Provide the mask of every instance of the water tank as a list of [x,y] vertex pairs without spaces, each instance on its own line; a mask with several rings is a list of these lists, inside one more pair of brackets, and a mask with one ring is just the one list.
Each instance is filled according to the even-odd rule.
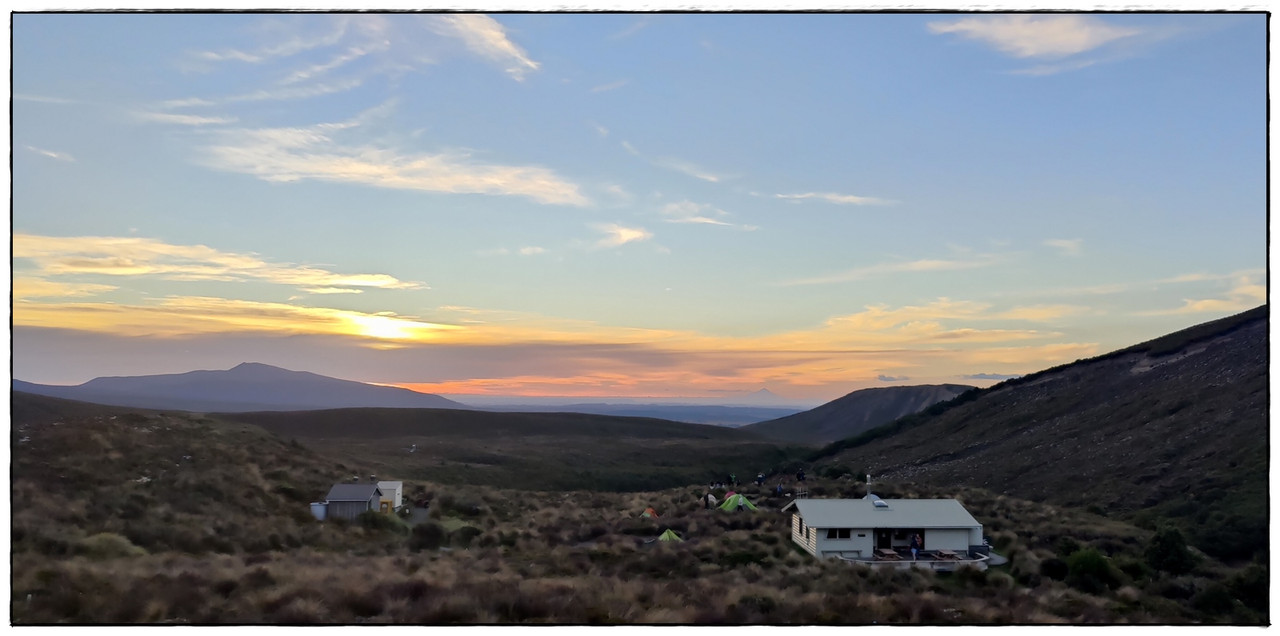
[[312,514],[317,520],[321,521],[325,520],[327,513],[327,502],[312,502],[310,505]]

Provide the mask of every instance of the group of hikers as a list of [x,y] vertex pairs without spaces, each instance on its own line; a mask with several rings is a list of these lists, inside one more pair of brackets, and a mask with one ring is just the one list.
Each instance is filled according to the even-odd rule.
[[[710,509],[716,507],[719,502],[712,492],[713,491],[739,487],[736,474],[730,473],[727,480],[709,482],[707,494],[703,497],[704,509]],[[773,495],[780,497],[784,495],[783,479],[780,478],[774,489]],[[763,487],[767,479],[764,472],[758,472],[754,482],[756,486]],[[807,479],[804,469],[799,469],[795,476],[796,482],[803,482]],[[734,492],[730,492],[725,496],[732,496]],[[740,502],[739,509],[744,508]]]
[[[738,482],[736,474],[731,473],[726,481],[715,481],[709,482],[708,487],[710,490],[714,490],[738,487]],[[753,482],[758,486],[764,486],[766,481],[766,474],[760,471]],[[803,482],[807,479],[804,469],[799,469],[795,476],[796,482]],[[783,492],[782,480],[780,480],[776,487],[776,494],[780,496]]]

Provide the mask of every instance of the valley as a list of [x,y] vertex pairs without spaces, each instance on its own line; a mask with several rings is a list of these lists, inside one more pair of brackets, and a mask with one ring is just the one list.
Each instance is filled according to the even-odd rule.
[[[1265,308],[1095,358],[976,390],[827,446],[779,443],[751,430],[650,419],[576,413],[511,413],[470,410],[366,408],[287,412],[199,413],[101,405],[12,392],[13,616],[16,624],[127,622],[172,623],[726,623],[731,624],[1264,623],[1267,619],[1266,539],[1252,534],[1266,528],[1265,450],[1245,442],[1265,420]],[[789,541],[790,514],[778,511],[802,492],[812,498],[864,496],[863,473],[873,474],[872,492],[887,498],[956,497],[983,526],[983,532],[1008,563],[982,571],[881,570],[811,557]],[[403,481],[406,502],[430,502],[405,521],[387,514],[318,523],[307,508],[333,485],[373,475]],[[735,488],[758,505],[758,513],[702,509],[708,484],[734,474],[747,483],[758,471],[767,474],[764,486],[745,483]],[[674,545],[653,542],[667,528],[685,540]],[[1185,555],[1173,566],[1161,549]]]

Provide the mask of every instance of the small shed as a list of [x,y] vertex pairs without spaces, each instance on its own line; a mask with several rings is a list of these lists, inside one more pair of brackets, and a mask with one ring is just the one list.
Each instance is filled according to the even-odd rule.
[[381,493],[381,497],[378,509],[382,512],[393,512],[399,509],[402,505],[403,482],[399,481],[380,481],[376,483]]
[[794,501],[791,536],[793,541],[815,557],[871,558],[876,550],[893,550],[909,547],[912,536],[922,535],[924,550],[948,550],[967,554],[982,550],[983,539],[982,526],[956,499],[905,499],[885,500],[873,497],[862,499],[803,499]]
[[328,518],[334,518],[353,519],[361,513],[370,510],[378,510],[382,494],[378,487],[373,484],[335,484],[329,492],[326,498]]

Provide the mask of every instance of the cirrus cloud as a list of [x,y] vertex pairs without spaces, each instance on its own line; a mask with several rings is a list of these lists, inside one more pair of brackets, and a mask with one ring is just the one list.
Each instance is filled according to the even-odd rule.
[[[16,233],[13,237],[13,258],[30,261],[42,276],[92,275],[117,277],[148,276],[177,281],[257,281],[298,286],[309,290],[343,288],[424,289],[422,282],[403,281],[386,274],[341,274],[316,267],[268,262],[253,254],[227,252],[202,245],[179,245],[142,237],[106,237],[98,236],[58,237]],[[18,270],[22,263],[15,263]]]
[[970,17],[948,22],[930,22],[928,29],[935,34],[953,33],[965,38],[982,42],[1016,58],[1060,58],[1091,51],[1114,41],[1140,34],[1141,30],[1116,26],[1092,16],[1064,14],[1048,15],[1029,15],[1023,14]]
[[612,222],[612,224],[596,224],[591,227],[606,235],[593,244],[595,248],[604,248],[617,247],[628,243],[647,240],[652,238],[653,234],[643,228],[630,228]]

